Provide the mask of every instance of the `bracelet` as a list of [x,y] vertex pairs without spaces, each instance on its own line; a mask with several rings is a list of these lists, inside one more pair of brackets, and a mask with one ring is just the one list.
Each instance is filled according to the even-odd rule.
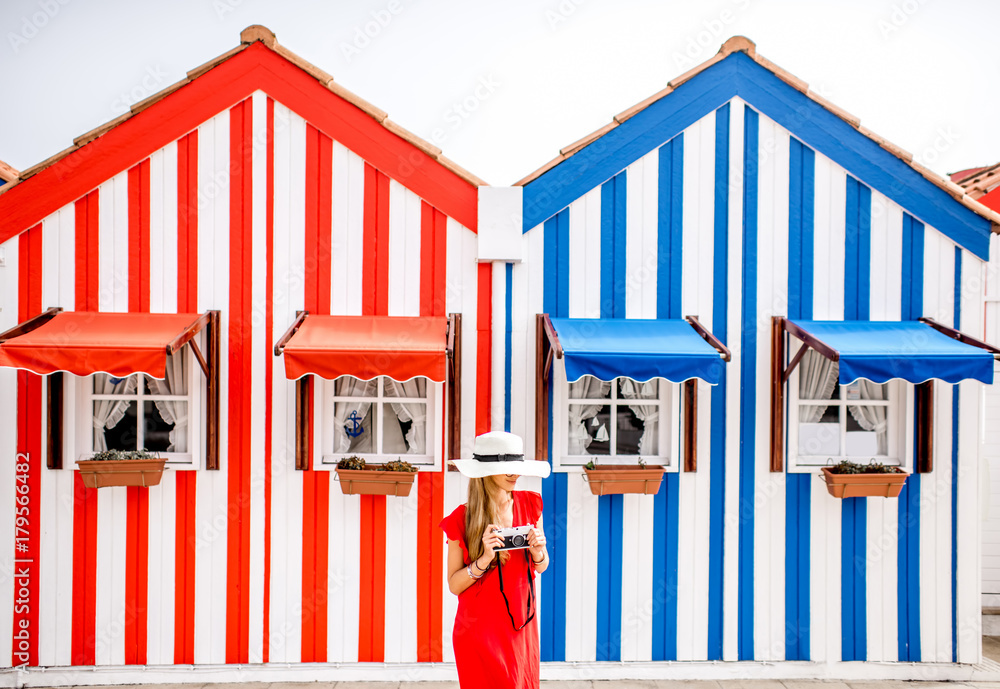
[[478,580],[479,579],[484,575],[480,574],[479,576],[474,575],[472,571],[471,565],[467,566],[467,572],[468,576],[474,580]]
[[489,569],[489,564],[486,569],[480,568],[478,565],[478,560],[474,560],[471,564],[475,565],[476,569],[485,574],[488,569]]
[[538,565],[544,562],[547,558],[547,553],[542,552],[544,553],[541,559],[537,561],[535,561],[533,557],[530,558],[532,562],[533,563],[537,565]]

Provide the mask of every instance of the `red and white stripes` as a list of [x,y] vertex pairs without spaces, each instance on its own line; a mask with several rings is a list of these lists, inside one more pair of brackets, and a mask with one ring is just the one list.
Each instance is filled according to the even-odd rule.
[[[343,496],[326,469],[294,470],[294,387],[270,349],[299,309],[332,314],[439,315],[465,313],[463,446],[488,417],[489,394],[474,395],[476,378],[489,381],[490,319],[472,311],[489,297],[489,268],[475,266],[475,234],[366,160],[336,136],[259,91],[119,172],[3,247],[16,278],[18,321],[51,306],[80,310],[173,312],[218,309],[222,312],[221,470],[168,470],[158,488],[85,489],[72,468],[81,434],[92,432],[73,394],[66,395],[64,471],[44,469],[43,380],[29,374],[0,371],[1,399],[16,399],[19,416],[0,419],[0,449],[28,452],[30,498],[37,507],[28,554],[33,561],[30,615],[14,615],[16,581],[0,577],[0,614],[10,621],[0,633],[0,650],[17,665],[17,626],[26,618],[32,631],[30,663],[53,666],[90,665],[292,662],[429,662],[447,660],[453,605],[444,589],[445,544],[437,523],[464,495],[464,483],[445,472],[421,474],[409,499]],[[7,553],[13,554],[15,533],[0,526]],[[0,506],[13,507],[13,492],[0,488]],[[443,447],[443,418],[434,438]]]

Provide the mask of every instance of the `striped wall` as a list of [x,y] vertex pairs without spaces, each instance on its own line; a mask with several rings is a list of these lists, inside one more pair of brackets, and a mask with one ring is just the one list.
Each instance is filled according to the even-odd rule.
[[[978,421],[975,383],[935,386],[934,472],[913,477],[901,499],[832,499],[814,473],[769,472],[770,320],[775,314],[802,318],[887,320],[928,316],[982,335],[982,261],[800,141],[737,97],[620,171],[523,235],[523,263],[511,265],[510,301],[494,295],[494,308],[506,307],[507,322],[495,322],[495,332],[510,331],[514,354],[504,394],[494,393],[494,407],[509,405],[511,429],[533,440],[534,315],[617,318],[679,317],[694,313],[733,350],[724,383],[714,388],[700,383],[698,472],[667,473],[658,496],[592,496],[578,473],[557,474],[542,487],[554,566],[541,577],[542,661],[653,660],[978,661],[977,597],[962,588],[979,547],[960,528],[976,517],[960,498],[975,490],[978,467]],[[913,454],[912,386],[908,389],[906,457]],[[497,267],[494,284],[501,285],[504,268]]]
[[[458,476],[423,472],[408,499],[343,496],[330,470],[294,470],[294,387],[271,350],[299,310],[335,314],[436,315],[463,313],[463,448],[470,450],[474,433],[489,427],[489,400],[476,395],[477,378],[488,378],[491,322],[476,320],[481,301],[490,299],[489,266],[476,267],[476,235],[398,182],[284,105],[257,91],[2,245],[7,267],[0,269],[0,331],[53,305],[69,310],[187,312],[220,309],[222,316],[220,470],[168,470],[159,487],[87,489],[73,470],[44,470],[43,378],[0,368],[0,449],[7,458],[26,452],[30,463],[31,537],[28,553],[15,553],[16,535],[11,520],[2,520],[0,555],[0,666],[20,665],[16,628],[22,617],[30,623],[30,665],[154,665],[283,662],[438,661],[449,659],[453,603],[444,583],[445,544],[437,522],[465,498]],[[17,561],[31,558],[29,614],[19,616]],[[14,511],[16,463],[10,460],[0,491],[0,508]],[[76,457],[72,409],[67,409],[67,465]],[[444,442],[443,418],[434,441]]]
[[[18,629],[27,624],[29,663],[50,666],[454,661],[450,629],[458,601],[446,588],[440,518],[466,499],[466,484],[456,472],[425,472],[408,499],[343,496],[328,470],[294,470],[294,388],[270,350],[300,309],[332,314],[463,315],[462,452],[468,456],[476,433],[505,427],[534,447],[535,314],[612,318],[675,318],[695,313],[734,353],[720,386],[699,385],[698,472],[669,472],[657,496],[594,496],[575,471],[523,482],[522,488],[542,492],[552,565],[541,577],[538,602],[543,661],[839,660],[969,662],[979,661],[978,384],[935,385],[935,471],[911,479],[901,499],[833,500],[812,473],[768,471],[770,319],[775,315],[820,319],[933,317],[976,335],[984,332],[982,261],[735,97],[523,233],[521,263],[477,264],[476,234],[291,108],[259,91],[107,180],[0,247],[0,331],[50,306],[80,310],[169,312],[222,311],[221,470],[167,471],[159,488],[88,490],[71,470],[44,470],[44,388],[39,377],[0,368],[0,454],[16,458],[0,488],[0,509],[14,509],[22,464],[34,516],[26,537],[0,519],[0,622],[0,665],[20,665]],[[912,454],[912,390],[907,401],[907,454]],[[319,424],[314,424],[313,461],[318,464]],[[66,456],[75,458],[73,433],[67,433]]]

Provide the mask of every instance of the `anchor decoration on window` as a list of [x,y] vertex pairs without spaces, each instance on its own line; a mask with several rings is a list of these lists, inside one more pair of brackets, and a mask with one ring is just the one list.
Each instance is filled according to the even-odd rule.
[[358,416],[357,410],[353,410],[348,418],[349,424],[345,424],[344,428],[347,435],[352,438],[355,438],[361,435],[364,431],[362,424],[363,419]]

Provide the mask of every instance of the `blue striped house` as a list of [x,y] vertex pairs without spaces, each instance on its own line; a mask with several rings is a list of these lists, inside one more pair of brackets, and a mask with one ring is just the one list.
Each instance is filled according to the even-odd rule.
[[[772,316],[804,321],[911,321],[924,316],[983,339],[983,275],[999,217],[967,197],[756,53],[754,43],[737,36],[710,59],[515,185],[521,189],[521,240],[506,259],[493,255],[493,426],[521,434],[554,463],[553,477],[541,482],[552,565],[540,580],[540,620],[542,661],[839,661],[971,663],[980,662],[979,528],[979,448],[981,383],[971,380],[933,386],[933,468],[916,473],[915,384],[890,380],[879,408],[888,449],[873,447],[876,432],[856,421],[858,384],[839,384],[840,405],[796,408],[803,368],[788,381],[781,471],[771,471]],[[537,314],[556,319],[677,319],[694,314],[733,354],[718,385],[698,381],[695,472],[680,467],[679,385],[660,381],[656,417],[627,404],[625,388],[572,388],[556,361],[548,389],[548,426],[536,428]],[[595,454],[636,452],[635,415],[646,429],[659,428],[659,448],[637,447],[669,467],[657,495],[592,495],[580,471],[582,443],[597,443]],[[887,455],[913,472],[899,498],[832,498],[818,475],[820,466],[836,456]],[[803,419],[815,410],[841,434],[810,455],[806,435],[820,425]],[[587,406],[568,399],[600,398]]]

